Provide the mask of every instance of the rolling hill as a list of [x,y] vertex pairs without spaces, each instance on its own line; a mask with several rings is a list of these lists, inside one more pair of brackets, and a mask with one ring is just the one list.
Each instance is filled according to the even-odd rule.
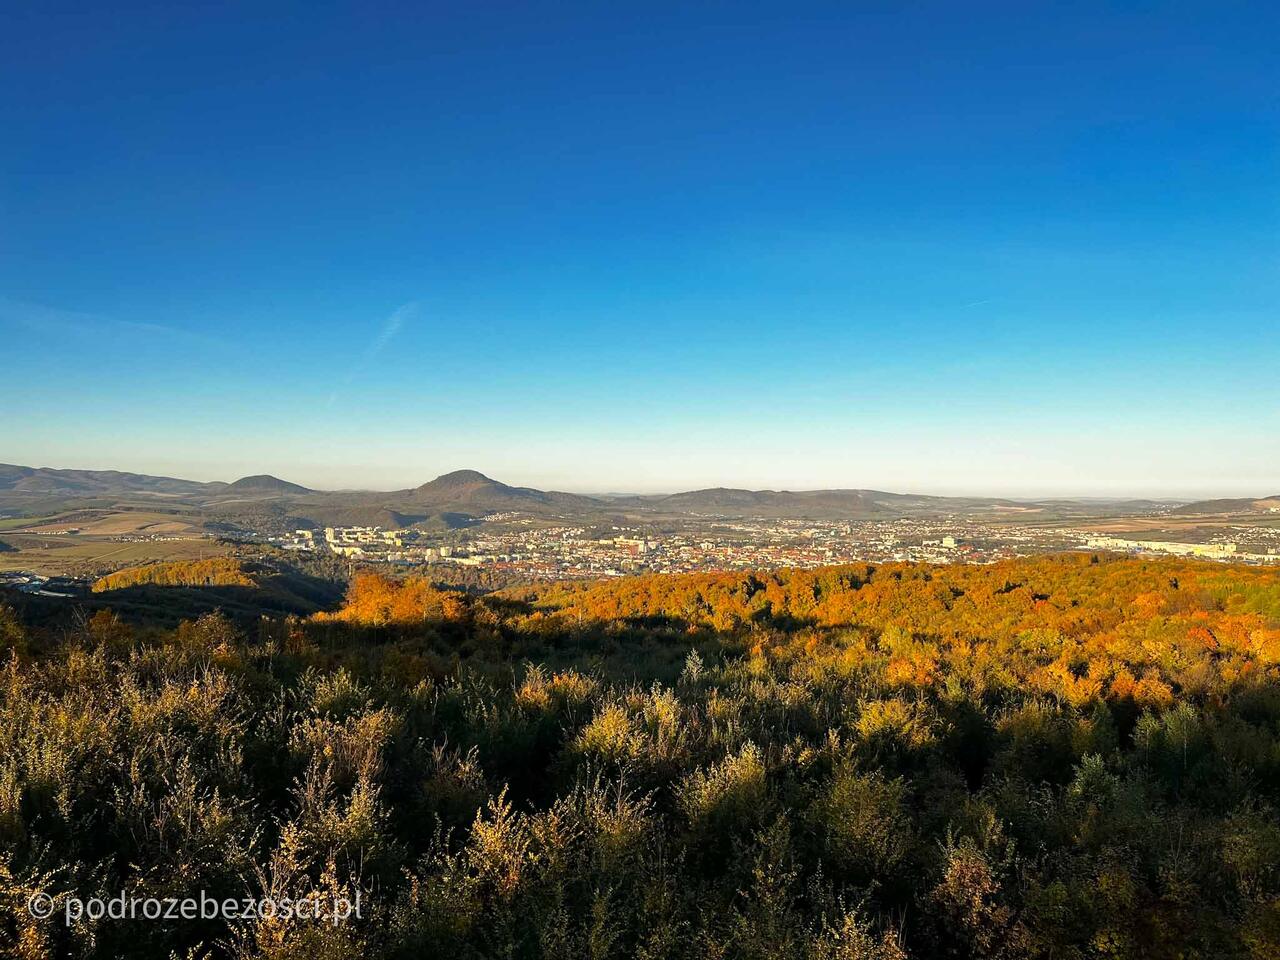
[[17,494],[90,496],[136,494],[194,495],[209,492],[211,488],[225,488],[227,484],[210,484],[173,478],[137,474],[129,472],[39,468],[0,463],[0,492],[11,492]]
[[1177,507],[1171,512],[1183,515],[1212,514],[1238,514],[1280,512],[1280,494],[1259,498],[1225,498],[1194,502]]

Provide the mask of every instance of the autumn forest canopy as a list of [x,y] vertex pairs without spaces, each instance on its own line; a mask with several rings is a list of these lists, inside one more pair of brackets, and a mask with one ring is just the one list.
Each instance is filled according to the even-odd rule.
[[[1280,940],[1280,570],[1072,555],[978,565],[893,565],[629,578],[509,589],[484,595],[438,588],[425,579],[356,575],[343,602],[325,613],[245,619],[212,612],[172,628],[121,615],[109,605],[114,591],[254,587],[263,576],[227,561],[149,569],[98,584],[99,611],[56,624],[15,606],[0,606],[0,940],[22,957],[455,958],[1103,958],[1277,958]],[[338,924],[291,920],[37,921],[24,908],[31,894],[109,896],[123,890],[138,896],[362,894],[363,917]]]

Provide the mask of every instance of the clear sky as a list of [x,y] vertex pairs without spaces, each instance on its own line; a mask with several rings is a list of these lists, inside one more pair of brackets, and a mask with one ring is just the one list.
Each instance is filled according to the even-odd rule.
[[466,466],[510,482],[578,491],[657,491],[716,485],[800,488],[843,486],[940,493],[1280,494],[1280,4],[845,3],[199,4],[7,4],[0,16],[0,461],[224,479],[265,471],[314,486],[402,487]]

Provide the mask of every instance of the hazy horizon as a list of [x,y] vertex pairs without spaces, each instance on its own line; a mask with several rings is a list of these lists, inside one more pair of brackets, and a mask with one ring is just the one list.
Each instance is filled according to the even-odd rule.
[[[801,492],[820,490],[857,489],[929,496],[996,497],[1007,499],[1139,499],[1192,501],[1222,498],[1269,497],[1277,494],[1269,489],[1222,490],[1214,489],[1176,493],[1153,493],[1139,490],[1101,493],[1069,488],[1025,491],[990,488],[929,488],[919,485],[892,486],[872,483],[786,484],[756,484],[728,481],[682,486],[668,485],[643,489],[623,486],[588,487],[573,483],[571,477],[564,482],[537,482],[468,464],[426,468],[426,473],[407,477],[401,482],[360,482],[336,484],[311,480],[301,471],[284,467],[277,469],[244,469],[239,472],[177,472],[163,468],[147,469],[114,465],[87,465],[79,463],[53,463],[1,460],[18,466],[64,470],[114,471],[202,482],[232,482],[246,476],[268,475],[322,492],[347,490],[354,491],[389,492],[413,488],[443,475],[464,470],[474,470],[508,486],[525,487],[590,496],[653,496],[716,488]],[[385,471],[371,471],[370,475],[387,476]]]

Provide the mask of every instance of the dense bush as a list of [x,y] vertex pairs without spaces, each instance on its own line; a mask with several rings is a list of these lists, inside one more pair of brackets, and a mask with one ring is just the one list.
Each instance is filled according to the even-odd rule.
[[[0,612],[0,942],[22,957],[390,957],[904,958],[1279,957],[1280,942],[1280,574],[1206,564],[1065,557],[974,567],[895,566],[631,579],[596,585],[552,585],[480,598],[372,576],[356,577],[343,609],[314,619],[265,619],[250,634],[215,614],[168,631],[130,626],[106,611],[54,635]],[[292,921],[35,921],[24,908],[30,894],[110,896],[131,896],[361,894],[364,916],[338,924]]]

